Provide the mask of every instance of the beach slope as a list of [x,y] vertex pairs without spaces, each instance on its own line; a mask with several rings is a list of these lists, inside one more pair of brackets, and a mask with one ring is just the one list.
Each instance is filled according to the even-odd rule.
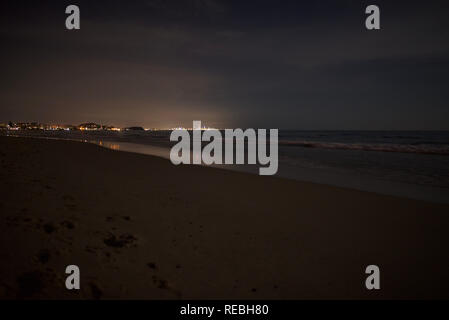
[[[334,187],[196,166],[174,166],[168,160],[144,155],[108,150],[95,145],[77,142],[0,137],[0,298],[7,299],[324,299],[362,299],[449,298],[449,206]],[[68,291],[65,287],[65,267],[76,264],[81,270],[81,290]],[[365,267],[373,264],[379,266],[381,274],[380,290],[366,290],[365,285]]]

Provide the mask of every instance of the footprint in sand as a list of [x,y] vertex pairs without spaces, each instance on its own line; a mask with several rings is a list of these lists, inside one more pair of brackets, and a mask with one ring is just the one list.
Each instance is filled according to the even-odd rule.
[[21,220],[26,223],[32,222],[32,218],[29,217],[25,217]]
[[103,295],[103,292],[96,283],[92,282],[90,282],[89,285],[93,299],[98,300],[100,300]]
[[155,263],[150,262],[150,263],[147,264],[147,265],[150,269],[155,270],[157,269],[157,267]]
[[51,254],[50,254],[49,250],[43,249],[41,250],[40,250],[36,256],[37,260],[42,264],[46,264],[50,259],[51,258]]
[[119,236],[113,235],[115,234],[110,233],[108,237],[104,239],[104,243],[108,246],[118,248],[128,247],[132,246],[136,246],[135,241],[136,243],[137,239],[134,235],[130,234],[123,234]]
[[75,224],[72,222],[68,220],[64,220],[66,221],[63,221],[59,224],[62,226],[67,228],[68,229],[73,229],[75,228]]
[[97,247],[92,246],[88,245],[85,246],[85,251],[91,253],[95,254],[96,255],[98,250],[100,249]]
[[[169,291],[176,295],[180,299],[182,295],[181,292],[175,289],[171,286],[170,285],[168,281],[162,278],[157,275],[153,275],[152,278],[153,283],[157,288]],[[147,262],[147,266],[156,273],[157,273],[158,269],[157,265],[153,262],[149,262],[148,264]],[[180,265],[177,265],[177,268],[180,267]]]
[[52,223],[47,223],[43,225],[43,227],[44,231],[48,234],[50,234],[56,231],[57,231],[58,228]]
[[68,195],[64,195],[62,198],[64,202],[65,207],[69,210],[72,210],[70,211],[76,210],[77,206],[75,202],[75,200],[72,196]]
[[182,297],[182,293],[169,285],[168,281],[158,276],[154,275],[152,278],[154,285],[158,288],[164,290],[166,290],[174,294],[177,298],[181,298]]
[[[112,216],[107,216],[106,219],[107,222],[114,222],[116,219],[116,217]],[[120,218],[126,221],[131,221],[131,217],[129,216],[124,216],[120,217]]]
[[153,276],[152,278],[153,282],[157,287],[157,288],[162,289],[169,289],[169,288],[167,280],[165,280],[157,276]]

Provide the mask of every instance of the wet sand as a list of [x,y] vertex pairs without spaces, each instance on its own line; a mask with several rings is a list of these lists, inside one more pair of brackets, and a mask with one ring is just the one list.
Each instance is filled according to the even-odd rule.
[[[174,166],[167,160],[150,156],[108,150],[95,145],[75,142],[6,137],[0,137],[0,299],[295,299],[362,299],[449,298],[449,206],[322,185],[196,166]],[[65,267],[72,264],[79,265],[81,272],[81,291],[65,290]],[[381,273],[381,289],[369,291],[365,288],[365,267],[371,264],[379,265]]]

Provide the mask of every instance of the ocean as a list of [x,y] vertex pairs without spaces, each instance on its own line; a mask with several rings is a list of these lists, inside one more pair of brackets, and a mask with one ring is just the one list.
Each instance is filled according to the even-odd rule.
[[[292,179],[380,193],[435,202],[449,203],[449,131],[315,131],[279,130],[279,168],[277,176]],[[76,140],[94,143],[110,149],[147,154],[168,158],[171,144],[169,140],[170,131],[124,131],[120,132],[100,131],[55,131],[24,130],[20,131],[3,131],[3,134],[44,138]],[[222,165],[226,169],[256,173],[260,165]]]

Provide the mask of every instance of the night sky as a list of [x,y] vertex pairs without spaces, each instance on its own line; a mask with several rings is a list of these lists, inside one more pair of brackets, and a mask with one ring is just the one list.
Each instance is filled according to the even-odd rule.
[[[12,0],[1,2],[0,33],[0,122],[15,121],[31,121],[72,124],[90,121],[119,126],[139,125],[149,127],[191,126],[193,120],[202,120],[205,125],[223,128],[241,127],[326,130],[449,130],[449,3],[445,1],[262,1],[183,0],[179,1],[148,0],[144,1],[119,0],[101,1],[32,1]],[[368,31],[365,27],[365,7],[376,3],[381,9],[381,31]],[[70,31],[65,28],[65,7],[70,4],[79,5],[81,12],[81,31]]]

